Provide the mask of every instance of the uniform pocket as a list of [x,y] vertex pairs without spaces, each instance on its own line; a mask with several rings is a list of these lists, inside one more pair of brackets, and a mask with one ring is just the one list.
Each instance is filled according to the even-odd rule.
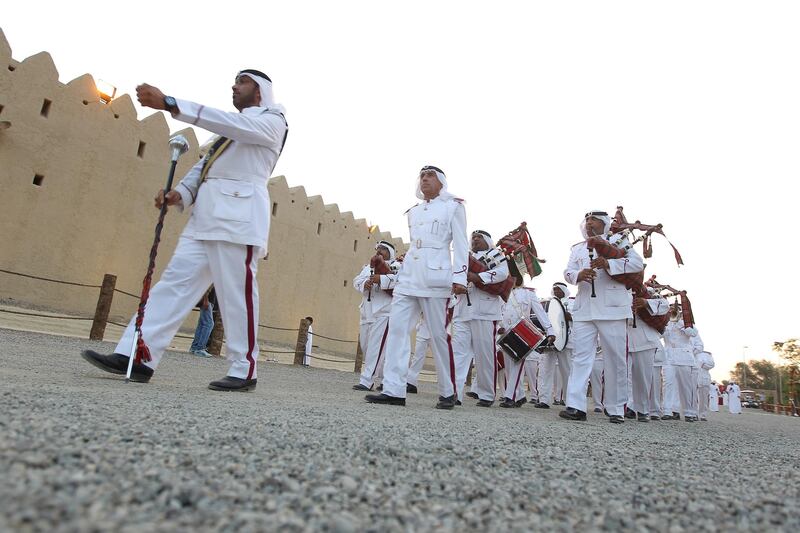
[[631,297],[627,290],[622,286],[607,286],[605,292],[605,302],[607,306],[614,307],[620,307],[629,306],[632,304]]
[[431,288],[448,288],[452,286],[452,281],[453,275],[452,270],[452,266],[449,261],[445,263],[443,260],[429,259],[427,263],[427,279],[428,283]]
[[224,220],[243,222],[250,222],[252,217],[254,186],[252,183],[248,182],[228,180],[220,180],[219,192],[214,201],[213,213],[214,217]]

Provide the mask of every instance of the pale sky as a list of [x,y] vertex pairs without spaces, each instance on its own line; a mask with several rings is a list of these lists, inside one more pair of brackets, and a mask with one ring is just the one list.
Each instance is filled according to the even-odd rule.
[[[233,111],[229,90],[236,72],[244,67],[264,70],[273,79],[276,99],[287,107],[290,136],[275,173],[349,212],[407,240],[404,211],[415,203],[414,184],[419,167],[430,163],[445,169],[452,191],[466,200],[468,228],[489,230],[496,238],[527,220],[540,255],[547,259],[543,274],[531,282],[543,296],[562,275],[571,245],[581,240],[578,225],[584,212],[623,205],[630,220],[664,224],[666,233],[684,256],[686,266],[677,269],[667,242],[657,237],[647,273],[689,292],[700,333],[717,362],[712,376],[722,380],[747,348],[747,358],[772,358],[771,342],[800,335],[795,303],[800,293],[789,273],[800,264],[800,248],[790,232],[797,204],[800,133],[800,3],[792,1],[555,2],[375,1],[293,2],[245,2],[223,4],[151,2],[95,4],[80,11],[70,2],[14,2],[3,7],[2,27],[17,61],[42,50],[52,54],[63,83],[87,72],[132,94],[137,83],[148,82],[174,96]],[[138,108],[140,119],[153,112]],[[209,135],[198,130],[201,143]],[[171,121],[174,131],[185,126]]]

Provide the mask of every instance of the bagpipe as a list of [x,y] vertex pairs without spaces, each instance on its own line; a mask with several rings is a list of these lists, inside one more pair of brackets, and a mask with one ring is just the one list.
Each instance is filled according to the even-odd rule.
[[510,267],[510,273],[507,279],[499,283],[487,284],[480,282],[475,283],[477,288],[491,294],[500,296],[504,301],[508,301],[509,296],[515,285],[516,279],[514,274],[522,275],[527,274],[532,278],[540,274],[542,270],[540,264],[546,261],[538,257],[533,241],[527,228],[527,224],[523,221],[519,226],[498,240],[497,247],[487,252],[480,260],[469,254],[469,271],[477,274],[491,270],[504,261],[508,261]]
[[[645,283],[646,286],[655,290],[661,296],[665,298],[672,297],[676,297],[676,303],[679,298],[684,326],[688,328],[693,327],[695,323],[690,301],[685,290],[679,290],[672,287],[670,285],[662,284],[656,281],[656,276],[652,275]],[[665,316],[669,317],[669,314]]]
[[[377,253],[370,259],[370,270],[372,275],[376,274],[383,275],[398,274],[400,259],[393,261],[391,264],[387,262],[381,254]],[[393,289],[383,289],[387,294],[391,296],[393,295]],[[368,296],[368,301],[371,301],[371,290]]]

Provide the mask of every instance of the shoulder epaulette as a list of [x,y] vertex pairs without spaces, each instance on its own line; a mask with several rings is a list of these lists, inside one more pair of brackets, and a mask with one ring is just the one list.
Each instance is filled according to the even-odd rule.
[[581,241],[571,246],[571,248],[574,248],[580,245],[585,245],[586,243],[585,239],[584,241]]
[[465,201],[464,199],[460,198],[453,197],[453,200],[459,203],[464,203]]
[[403,214],[405,215],[406,214],[412,209],[417,206],[421,204],[418,203],[413,206],[412,206],[406,210]]

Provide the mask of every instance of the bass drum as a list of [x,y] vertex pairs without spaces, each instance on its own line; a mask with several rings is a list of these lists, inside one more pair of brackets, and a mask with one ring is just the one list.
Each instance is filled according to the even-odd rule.
[[555,340],[551,346],[559,351],[564,349],[569,339],[569,330],[566,315],[566,310],[560,300],[554,297],[549,300],[546,307],[547,313],[555,334]]

